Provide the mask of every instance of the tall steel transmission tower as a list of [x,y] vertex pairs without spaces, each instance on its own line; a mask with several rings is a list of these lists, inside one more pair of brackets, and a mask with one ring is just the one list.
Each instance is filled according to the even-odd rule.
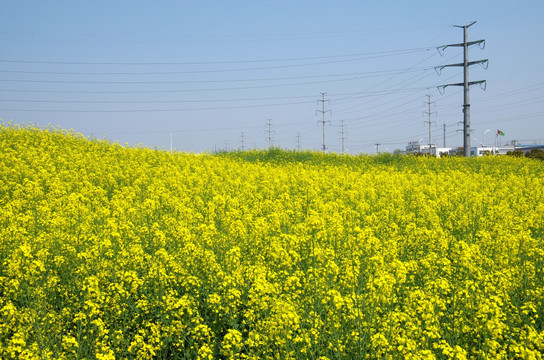
[[437,88],[443,93],[444,89],[449,86],[463,86],[464,90],[464,101],[463,108],[464,120],[463,122],[464,126],[463,130],[464,136],[463,146],[465,158],[470,156],[470,113],[469,86],[477,84],[485,84],[486,80],[469,81],[469,66],[480,64],[486,68],[488,64],[488,59],[480,60],[469,62],[468,59],[468,47],[474,45],[478,45],[483,49],[485,46],[485,40],[468,41],[468,28],[476,23],[475,21],[467,25],[453,25],[456,27],[463,28],[464,38],[463,43],[453,44],[442,46],[438,48],[441,55],[447,47],[464,47],[464,59],[463,63],[439,66],[435,68],[439,73],[443,68],[448,67],[462,66],[464,69],[464,79],[463,83],[458,83],[442,85]]
[[316,114],[318,112],[322,113],[323,117],[322,120],[318,121],[318,123],[322,123],[323,131],[323,140],[322,149],[324,153],[326,150],[325,131],[325,125],[326,121],[325,120],[325,116],[326,112],[333,112],[330,110],[325,110],[325,102],[329,100],[325,100],[325,93],[321,93],[322,95],[322,99],[317,101],[322,103],[322,110],[316,110]]

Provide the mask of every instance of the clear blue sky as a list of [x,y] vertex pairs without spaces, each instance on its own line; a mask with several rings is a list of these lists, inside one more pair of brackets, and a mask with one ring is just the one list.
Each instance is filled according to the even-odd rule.
[[171,1],[12,1],[1,1],[2,27],[0,31],[0,116],[1,120],[73,129],[82,134],[127,143],[169,149],[171,136],[174,149],[198,152],[226,148],[248,148],[267,148],[269,118],[273,145],[285,148],[321,149],[322,141],[321,93],[325,93],[326,146],[329,151],[341,151],[342,123],[344,127],[344,145],[349,153],[376,152],[375,142],[380,143],[380,151],[403,149],[409,141],[428,141],[427,95],[431,95],[432,142],[442,146],[444,124],[446,124],[446,146],[462,146],[458,123],[462,120],[463,87],[448,87],[442,96],[436,86],[463,81],[462,67],[445,68],[439,76],[433,67],[462,61],[462,48],[446,48],[442,57],[435,47],[463,41],[463,30],[452,26],[478,22],[469,29],[469,40],[486,39],[485,50],[473,45],[469,51],[470,60],[490,59],[487,71],[478,65],[470,67],[470,80],[487,80],[486,92],[477,86],[470,87],[473,144],[484,141],[492,145],[497,129],[504,131],[503,143],[516,139],[525,144],[544,143],[544,1],[529,1]]

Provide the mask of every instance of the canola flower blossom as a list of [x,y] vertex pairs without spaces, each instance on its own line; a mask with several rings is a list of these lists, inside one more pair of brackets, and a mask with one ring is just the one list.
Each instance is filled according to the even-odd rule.
[[98,140],[89,140],[71,131],[7,124],[0,126],[0,359],[508,359],[543,359],[544,344],[544,161],[512,157],[440,158],[329,155],[272,150],[199,155],[127,147]]

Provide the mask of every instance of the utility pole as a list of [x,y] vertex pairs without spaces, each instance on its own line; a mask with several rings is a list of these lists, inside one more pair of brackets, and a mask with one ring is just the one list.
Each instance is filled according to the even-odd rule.
[[427,101],[428,107],[428,111],[424,112],[424,114],[428,114],[428,121],[423,122],[426,123],[428,123],[429,127],[429,154],[431,153],[432,143],[432,138],[431,123],[432,125],[431,116],[432,112],[431,111],[431,103],[430,98],[431,100],[431,95],[427,95],[428,99],[428,103]]
[[322,123],[323,131],[323,140],[322,149],[324,153],[326,150],[325,131],[325,125],[326,121],[325,120],[325,116],[326,112],[331,112],[331,114],[332,114],[331,110],[325,110],[325,102],[329,100],[325,100],[325,93],[321,93],[322,95],[322,99],[317,101],[322,103],[322,110],[316,110],[316,114],[318,112],[322,113],[323,117],[321,121],[318,121],[318,123],[320,122]]
[[300,134],[301,133],[297,132],[297,150],[300,151]]
[[381,145],[381,144],[377,142],[376,144],[375,142],[376,148],[376,153],[379,154],[379,145]]
[[241,132],[241,150],[244,151],[244,132]]
[[446,148],[446,125],[444,122],[443,127],[443,147]]
[[463,86],[464,90],[464,102],[463,106],[464,122],[463,120],[464,128],[463,130],[464,134],[464,140],[463,145],[465,158],[470,156],[470,113],[469,86],[477,84],[485,84],[485,80],[469,82],[469,66],[480,64],[486,68],[488,64],[488,59],[480,60],[469,62],[468,59],[468,47],[477,44],[483,49],[486,40],[468,41],[468,28],[476,23],[475,21],[467,25],[453,25],[456,27],[463,28],[464,38],[463,43],[446,45],[438,48],[439,52],[443,55],[443,50],[449,47],[464,47],[464,63],[445,65],[434,68],[441,70],[446,67],[462,66],[464,69],[464,81],[461,83],[442,85],[437,88],[442,92],[448,86]]
[[272,135],[271,137],[272,132],[271,128],[272,126],[271,119],[268,119],[267,126],[268,124],[268,130],[265,131],[268,133],[268,147],[271,148],[272,146]]

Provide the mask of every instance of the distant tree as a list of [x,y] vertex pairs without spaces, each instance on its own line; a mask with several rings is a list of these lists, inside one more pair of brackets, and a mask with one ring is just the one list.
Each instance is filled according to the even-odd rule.
[[539,149],[533,148],[531,151],[526,153],[525,155],[527,158],[531,158],[535,159],[544,160],[544,151],[543,151]]
[[517,157],[523,157],[524,155],[524,153],[520,150],[516,150],[514,151],[509,151],[505,154],[507,155]]

